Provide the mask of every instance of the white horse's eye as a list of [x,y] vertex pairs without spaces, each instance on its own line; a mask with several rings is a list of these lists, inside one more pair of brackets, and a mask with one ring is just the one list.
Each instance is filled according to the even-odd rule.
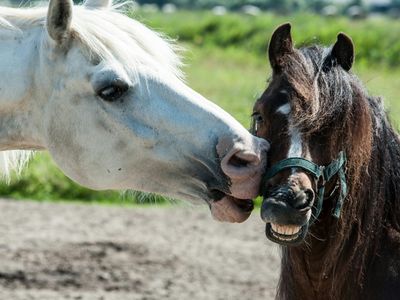
[[120,84],[115,84],[107,86],[101,89],[97,92],[97,95],[101,98],[106,101],[112,102],[117,100],[121,98],[127,91],[130,87],[125,83],[118,83]]

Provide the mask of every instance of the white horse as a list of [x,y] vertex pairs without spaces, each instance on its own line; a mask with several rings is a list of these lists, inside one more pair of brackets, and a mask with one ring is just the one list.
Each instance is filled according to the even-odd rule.
[[179,61],[171,44],[143,25],[113,10],[108,0],[88,0],[84,6],[74,6],[71,0],[51,0],[48,8],[20,9],[0,8],[0,145],[6,168],[19,167],[26,157],[23,151],[5,151],[10,150],[48,150],[56,163],[67,176],[84,186],[94,189],[132,189],[151,192],[187,200],[205,200],[210,206],[213,216],[220,221],[241,222],[247,218],[252,208],[250,199],[258,194],[260,180],[265,166],[265,153],[268,147],[267,143],[251,135],[227,113],[186,86],[180,78]]

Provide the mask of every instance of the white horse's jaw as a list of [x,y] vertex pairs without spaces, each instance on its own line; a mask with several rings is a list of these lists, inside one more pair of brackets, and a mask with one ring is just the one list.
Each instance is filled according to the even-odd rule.
[[[0,115],[1,119],[0,144],[1,149],[40,148],[48,149],[55,161],[67,176],[81,184],[94,189],[133,189],[152,192],[187,200],[207,200],[215,219],[222,221],[241,222],[245,220],[252,208],[248,200],[257,195],[262,174],[266,164],[266,152],[269,146],[266,142],[251,135],[227,113],[186,86],[175,75],[170,61],[176,61],[170,47],[151,31],[134,21],[116,13],[78,8],[74,13],[74,18],[65,18],[63,27],[48,22],[54,41],[43,39],[42,22],[38,22],[38,27],[25,31],[23,36],[16,30],[15,37],[0,45],[0,55],[6,58],[0,62],[0,72],[10,74],[10,78],[0,82]],[[90,34],[97,35],[91,41],[91,51],[108,49],[95,65],[88,55],[87,45],[82,45],[82,40],[73,38],[80,35],[80,29],[83,37],[90,40]],[[15,49],[20,49],[22,43],[25,48],[20,61],[12,58]],[[107,91],[106,95],[124,89],[117,98],[104,99],[101,91]],[[62,2],[51,5],[62,12]],[[95,28],[81,29],[95,23]],[[9,92],[13,84],[16,92]],[[69,30],[74,30],[74,35],[70,35]]]

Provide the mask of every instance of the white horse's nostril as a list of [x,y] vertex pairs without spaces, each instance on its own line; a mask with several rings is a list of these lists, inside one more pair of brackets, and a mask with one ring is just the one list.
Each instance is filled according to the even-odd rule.
[[255,166],[259,164],[260,162],[260,157],[255,154],[250,152],[244,151],[240,151],[231,156],[228,162],[229,165],[234,167],[241,168],[251,166]]
[[229,189],[229,195],[238,199],[252,199],[259,194],[262,175],[265,171],[267,149],[269,148],[269,143],[262,139],[250,135],[247,140],[237,141],[228,136],[219,139],[216,149],[221,161],[220,165],[223,172],[229,179],[230,184]]
[[257,172],[260,167],[261,163],[261,155],[247,150],[236,150],[232,149],[222,160],[221,165],[223,172],[232,179],[237,179],[249,177],[253,175]]

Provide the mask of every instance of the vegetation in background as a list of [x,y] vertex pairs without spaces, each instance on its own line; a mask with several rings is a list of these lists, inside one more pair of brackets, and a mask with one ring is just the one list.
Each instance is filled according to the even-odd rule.
[[208,11],[198,12],[179,11],[173,14],[153,13],[149,14],[133,11],[128,14],[146,23],[151,27],[181,41],[189,42],[201,47],[211,45],[224,48],[231,47],[240,48],[257,56],[264,55],[270,34],[278,25],[290,21],[293,26],[293,35],[298,47],[315,43],[327,45],[332,44],[335,40],[338,32],[345,32],[351,36],[356,44],[357,58],[358,64],[373,65],[382,65],[388,67],[400,67],[400,20],[393,20],[386,18],[377,18],[362,20],[350,20],[343,17],[329,18],[311,14],[298,14],[288,17],[265,13],[258,16],[251,16],[234,13],[230,13],[223,16],[217,16]]
[[383,7],[387,9],[399,7],[399,0],[390,0],[384,3],[375,2],[377,3],[371,5],[371,1],[357,0],[278,0],[280,1],[274,0],[136,0],[140,4],[154,4],[161,7],[167,4],[173,4],[180,8],[191,9],[209,9],[218,6],[223,6],[230,10],[239,10],[246,5],[251,5],[259,8],[263,10],[273,11],[279,13],[286,14],[295,12],[309,10],[307,11],[321,12],[326,6],[334,6],[337,8],[338,12],[345,13],[348,8],[352,6],[357,6],[366,10],[375,10],[377,4],[379,9]]
[[[235,14],[219,17],[204,13],[181,12],[174,14],[142,14],[137,18],[154,28],[171,36],[185,42],[186,52],[182,54],[185,58],[188,85],[222,107],[240,121],[245,126],[249,128],[252,106],[259,93],[263,91],[270,73],[265,52],[267,39],[277,25],[284,22],[286,18],[266,14],[256,18]],[[305,44],[318,40],[325,45],[333,42],[338,31],[345,31],[354,37],[357,54],[355,71],[362,79],[372,94],[385,96],[387,108],[391,111],[391,116],[397,124],[400,119],[400,94],[398,90],[400,83],[400,68],[393,68],[398,63],[390,63],[391,56],[400,56],[400,48],[392,49],[396,42],[394,36],[400,36],[400,25],[386,20],[372,20],[353,22],[343,19],[326,20],[312,15],[299,15],[292,18],[294,38],[298,45]],[[42,200],[68,200],[89,201],[124,204],[129,203],[160,203],[165,201],[162,197],[107,191],[103,192],[89,190],[74,183],[62,174],[51,160],[48,154],[37,154],[28,167],[23,172],[19,180],[14,176],[10,185],[0,182],[0,195],[22,199],[26,198]],[[388,42],[393,38],[393,46]],[[382,45],[386,44],[386,50]]]

